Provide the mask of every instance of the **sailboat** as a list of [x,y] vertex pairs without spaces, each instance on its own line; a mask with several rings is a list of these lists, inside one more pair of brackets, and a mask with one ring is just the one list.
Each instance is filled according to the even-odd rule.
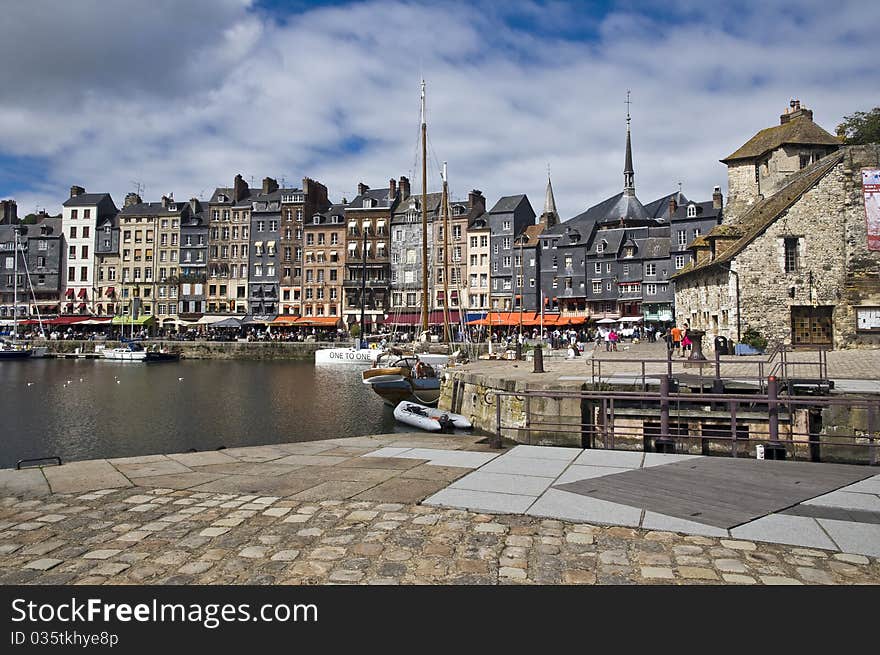
[[4,342],[0,342],[0,361],[5,360],[17,360],[30,358],[33,354],[33,350],[22,346],[17,343],[17,330],[18,308],[17,300],[18,278],[19,236],[20,230],[23,226],[13,225],[14,239],[14,244],[13,303],[13,322],[12,339],[11,343]]
[[362,252],[362,260],[360,304],[360,330],[357,342],[357,347],[336,347],[319,349],[315,351],[315,365],[351,365],[370,366],[374,365],[382,350],[367,347],[364,331],[365,322],[365,305],[367,269],[367,236],[368,230],[362,226],[363,237]]
[[[449,363],[450,355],[409,352],[391,349],[378,358],[372,368],[362,372],[362,381],[389,404],[394,406],[404,401],[414,402],[433,407],[438,405],[443,368]],[[429,304],[428,281],[427,206],[427,130],[425,104],[425,81],[421,81],[421,103],[422,205],[422,280],[421,335],[429,334],[428,317]],[[444,219],[448,221],[448,188],[444,163],[442,205]],[[448,293],[444,299],[445,334],[449,334],[447,306]],[[444,281],[449,276],[444,272]]]

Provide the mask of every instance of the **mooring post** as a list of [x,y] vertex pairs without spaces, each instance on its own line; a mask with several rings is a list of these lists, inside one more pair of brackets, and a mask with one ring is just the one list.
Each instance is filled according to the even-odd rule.
[[544,373],[543,362],[543,348],[539,345],[534,351],[534,355],[533,359],[534,367],[533,372],[538,373]]
[[660,382],[660,436],[655,439],[655,451],[663,453],[670,452],[674,452],[674,442],[670,435],[669,416],[669,412],[670,376],[662,376]]
[[500,397],[496,392],[495,396],[496,412],[496,427],[495,434],[490,445],[493,448],[498,449],[502,448],[501,419],[501,410]]

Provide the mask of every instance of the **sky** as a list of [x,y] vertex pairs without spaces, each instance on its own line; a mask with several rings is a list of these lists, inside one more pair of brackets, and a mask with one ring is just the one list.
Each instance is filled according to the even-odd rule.
[[569,2],[526,0],[308,2],[276,0],[77,0],[33,0],[6,4],[0,62],[0,198],[15,198],[21,217],[38,207],[56,215],[73,185],[111,194],[118,205],[140,184],[143,200],[209,198],[215,186],[229,186],[237,172],[257,186],[266,175],[295,187],[306,175],[327,185],[332,201],[353,200],[359,181],[376,189],[405,174],[419,187],[419,80],[426,79],[430,191],[439,189],[439,163],[448,161],[451,194],[458,199],[479,188],[492,206],[501,196],[526,192],[537,214],[542,209],[549,166],[560,216],[565,220],[622,189],[628,89],[631,93],[632,138],[637,196],[645,203],[679,188],[692,200],[709,200],[716,184],[727,190],[723,159],[761,129],[775,125],[793,97],[814,111],[814,119],[832,134],[845,115],[872,109],[880,96],[880,70],[871,54],[876,46],[875,9],[865,0],[730,1],[668,0]]

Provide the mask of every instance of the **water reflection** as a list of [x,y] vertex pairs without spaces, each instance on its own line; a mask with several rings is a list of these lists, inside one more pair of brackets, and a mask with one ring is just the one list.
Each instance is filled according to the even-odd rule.
[[152,365],[85,360],[33,360],[0,364],[0,467],[11,467],[21,458],[58,455],[66,460],[214,449],[222,445],[227,447],[301,441],[398,431],[390,410],[360,380],[360,369],[317,368],[310,362],[190,361]]

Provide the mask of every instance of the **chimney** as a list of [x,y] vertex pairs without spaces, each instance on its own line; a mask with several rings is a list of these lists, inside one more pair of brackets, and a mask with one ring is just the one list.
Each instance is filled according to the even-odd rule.
[[670,220],[676,211],[678,206],[674,196],[670,197],[668,207],[669,213]]
[[366,193],[366,192],[370,187],[362,182],[360,182],[357,187],[358,191],[358,195],[362,195]]
[[198,211],[198,200],[195,198],[191,198],[189,201],[190,207],[193,214],[197,213]]
[[262,184],[262,194],[265,195],[272,193],[278,189],[278,184],[276,180],[269,177],[264,177]]
[[18,223],[17,208],[17,203],[13,199],[0,201],[0,224],[6,225],[10,225]]
[[395,179],[391,178],[389,182],[389,200],[393,202],[397,192],[397,184]]
[[85,193],[85,188],[75,185],[70,187],[70,198],[73,198],[77,196]]
[[161,199],[161,203],[163,208],[167,208],[169,204],[170,200],[168,196],[163,195]]
[[400,190],[401,200],[403,200],[409,197],[411,192],[409,179],[407,177],[401,176],[399,180],[399,186]]
[[720,187],[716,185],[714,188],[712,197],[713,203],[713,208],[718,210],[722,209],[723,205],[723,198]]
[[468,195],[468,204],[472,214],[480,213],[473,210],[479,206],[485,213],[485,199],[480,190],[472,189]]
[[243,199],[249,189],[247,182],[242,178],[241,174],[237,174],[234,179],[233,190],[233,202],[236,203]]
[[124,202],[124,208],[139,204],[143,201],[137,193],[131,192],[126,194]]
[[813,114],[812,110],[802,107],[800,99],[792,99],[789,104],[789,108],[780,117],[780,124],[783,125],[796,118],[804,117],[811,121],[813,120]]

